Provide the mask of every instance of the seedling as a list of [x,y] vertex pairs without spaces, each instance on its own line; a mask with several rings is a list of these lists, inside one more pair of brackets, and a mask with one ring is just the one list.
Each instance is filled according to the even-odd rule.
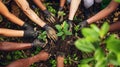
[[47,38],[46,33],[47,35],[46,31],[43,31],[43,32],[39,34],[38,39],[45,41],[46,41],[46,36]]
[[61,36],[63,40],[64,40],[67,35],[73,35],[71,34],[73,33],[68,30],[69,26],[65,20],[63,23],[64,24],[59,25],[55,25],[55,26],[58,31],[57,36]]

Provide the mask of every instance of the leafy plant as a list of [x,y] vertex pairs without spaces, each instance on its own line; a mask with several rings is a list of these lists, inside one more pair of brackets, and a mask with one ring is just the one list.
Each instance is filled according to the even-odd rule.
[[[75,42],[75,46],[80,50],[87,53],[93,53],[93,57],[90,57],[89,59],[89,57],[82,60],[81,61],[79,65],[77,66],[80,67],[107,67],[108,64],[120,65],[120,58],[119,60],[120,54],[120,48],[119,50],[120,40],[118,39],[116,39],[115,35],[111,34],[113,35],[108,36],[108,38],[106,38],[106,35],[109,29],[109,26],[107,22],[105,22],[102,26],[100,30],[96,25],[93,24],[89,26],[91,27],[89,28],[84,28],[82,29],[82,33],[84,37],[84,38],[79,39]],[[105,48],[102,48],[101,45],[105,46]],[[94,62],[92,65],[89,63]],[[107,52],[105,51],[106,49],[107,51]]]
[[43,31],[43,32],[39,34],[38,39],[45,41],[46,41],[46,36],[47,38],[46,33],[47,35],[46,31]]
[[51,59],[50,62],[52,65],[52,67],[56,67],[56,65],[57,61],[53,59]]
[[64,24],[59,25],[55,25],[55,26],[58,31],[57,36],[61,36],[63,40],[64,40],[67,35],[72,35],[72,33],[68,30],[69,26],[65,20],[63,23]]

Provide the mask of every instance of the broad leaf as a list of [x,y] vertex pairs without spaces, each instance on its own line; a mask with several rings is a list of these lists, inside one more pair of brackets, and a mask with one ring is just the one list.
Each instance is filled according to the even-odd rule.
[[80,50],[86,52],[92,52],[96,49],[95,48],[92,44],[93,43],[91,43],[85,39],[79,39],[75,42],[75,46]]
[[88,28],[83,28],[82,31],[83,36],[88,40],[91,42],[95,42],[99,40],[99,32],[98,34],[95,30]]
[[95,67],[107,67],[107,61],[105,58],[100,60],[95,64]]
[[79,64],[78,67],[91,67],[87,64]]
[[117,39],[113,36],[111,36],[111,38],[110,36],[106,42],[107,44],[107,49],[117,54],[118,53],[120,53],[120,47],[119,49],[120,44],[120,40]]
[[100,32],[100,37],[103,38],[107,33],[109,29],[109,25],[106,21],[102,26]]
[[65,33],[62,32],[60,32],[56,34],[58,35],[56,36],[61,36]]
[[55,25],[56,28],[59,32],[62,31],[62,27],[59,25]]
[[91,24],[90,27],[98,33],[100,32],[100,30],[95,24]]
[[95,59],[93,58],[85,58],[87,59],[82,59],[80,62],[80,63],[85,64],[89,63],[91,61]]
[[103,50],[100,48],[99,48],[95,51],[94,58],[95,56],[95,60],[99,61],[104,58],[105,55]]

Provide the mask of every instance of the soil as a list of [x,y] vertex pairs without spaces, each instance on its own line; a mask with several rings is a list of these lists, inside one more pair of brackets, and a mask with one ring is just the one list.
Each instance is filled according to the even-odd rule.
[[[57,52],[61,52],[65,53],[65,57],[67,58],[69,54],[71,58],[75,53],[76,55],[77,56],[79,60],[83,58],[82,53],[81,51],[77,50],[75,46],[74,45],[74,41],[75,41],[79,38],[83,36],[80,35],[80,31],[79,34],[79,36],[77,37],[73,36],[75,35],[69,36],[68,36],[64,39],[66,40],[62,40],[60,36],[58,40],[55,44],[52,42],[49,44],[53,46],[50,48],[52,48],[50,52],[51,52],[52,56],[47,60],[49,61],[41,62],[34,63],[38,66],[35,67],[52,67],[50,63],[49,62],[50,59],[56,59],[56,54]],[[9,6],[9,10],[15,15],[18,17],[19,17],[23,20],[31,24],[37,28],[38,29],[39,27],[37,26],[28,19],[21,10],[14,2],[10,2]],[[101,21],[98,21],[97,25],[100,26],[103,22],[102,21],[107,20],[108,21],[109,21],[111,25],[111,23],[116,21],[119,20],[120,16],[120,13],[118,8],[117,10],[108,17],[104,19]],[[0,39],[0,41],[5,41],[20,42],[32,42],[33,40],[34,39],[29,40],[29,39],[18,38],[14,38],[0,37],[3,39]],[[15,25],[16,24],[10,23],[9,22],[9,21],[4,18],[3,22],[0,23],[0,27],[5,27],[13,29],[21,29],[20,27]],[[11,60],[6,60],[6,55],[7,55],[12,52],[0,52],[0,64],[1,66],[1,61],[4,62],[8,62],[8,63],[3,64],[5,65],[10,63],[9,62],[10,62],[14,60],[15,59]],[[85,17],[83,12],[84,8],[82,7],[80,7],[80,10],[79,8],[75,16],[82,19],[81,21],[85,19],[87,18]],[[72,64],[66,64],[65,67],[77,67],[77,66],[79,62],[80,61],[76,61],[74,60],[73,59]],[[28,56],[31,56],[30,53],[35,51],[33,50],[37,48],[33,48],[33,49],[24,50],[23,52]],[[66,16],[64,17],[65,21],[68,17],[69,6],[67,5],[65,6]],[[39,17],[43,20],[46,21],[41,13],[41,10],[39,13]],[[73,21],[75,22],[76,25],[79,22],[81,22],[78,20]],[[95,14],[95,12],[91,11],[91,16]],[[30,1],[29,3],[33,5],[35,5]],[[53,24],[49,24],[52,26],[56,24],[51,25]],[[83,4],[79,5],[82,6],[82,5]],[[92,8],[89,9],[92,10]],[[7,24],[5,23],[8,22]],[[117,33],[119,36],[118,32]],[[98,9],[97,7],[96,9]],[[54,4],[53,5],[54,7]],[[56,8],[57,10],[57,7]],[[12,57],[12,54],[11,55]]]

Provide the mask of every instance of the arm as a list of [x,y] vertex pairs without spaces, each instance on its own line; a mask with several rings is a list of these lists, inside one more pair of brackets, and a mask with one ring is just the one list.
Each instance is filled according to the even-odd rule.
[[35,15],[35,13],[29,6],[28,2],[25,0],[15,0],[15,1],[18,5],[24,12],[31,20],[40,26],[43,27],[46,23],[40,19],[37,15],[36,13]]
[[102,19],[107,16],[111,13],[118,7],[119,3],[116,2],[112,0],[108,6],[104,9],[98,13],[94,16],[90,18],[87,20],[88,24],[90,24],[97,21]]
[[36,5],[43,11],[47,9],[42,3],[40,0],[33,0]]
[[7,66],[5,67],[28,67],[32,64],[39,61],[44,61],[48,59],[49,57],[49,53],[44,51],[41,51],[40,53],[32,57],[31,57],[25,59],[21,59],[13,62]]
[[24,22],[18,18],[8,11],[8,10],[4,4],[0,1],[0,14],[1,14],[14,23],[19,25],[22,26],[23,26]]
[[119,31],[120,29],[120,21],[119,21],[117,22],[116,22],[110,25],[110,29],[109,30],[110,32]]
[[64,7],[64,5],[66,1],[67,0],[60,0],[60,7]]
[[82,0],[72,0],[70,5],[70,9],[69,18],[67,19],[72,20],[73,20],[75,14],[78,8],[81,1]]
[[37,31],[27,30],[14,30],[2,28],[0,28],[0,35],[10,37],[30,37],[34,38],[38,36],[38,32]]
[[20,30],[14,30],[2,28],[0,28],[0,35],[10,37],[23,37],[24,35],[24,31]]
[[56,31],[45,23],[45,22],[41,20],[29,6],[28,2],[25,0],[15,0],[15,1],[18,5],[30,19],[40,26],[46,30],[48,38],[50,38],[54,40],[58,40],[57,39]]
[[5,51],[10,51],[17,50],[21,50],[31,48],[31,43],[20,43],[8,42],[0,42],[0,50]]

